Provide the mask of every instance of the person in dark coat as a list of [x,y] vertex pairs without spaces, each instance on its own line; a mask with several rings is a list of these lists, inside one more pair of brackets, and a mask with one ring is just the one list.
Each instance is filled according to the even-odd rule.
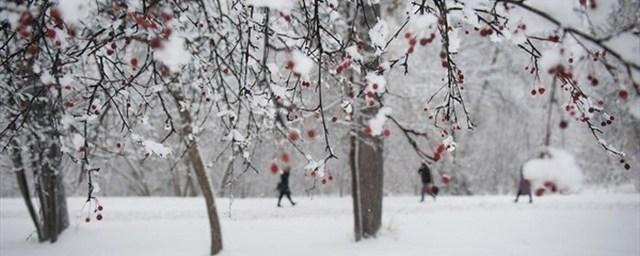
[[285,194],[292,205],[293,206],[297,205],[296,204],[296,203],[292,201],[291,196],[290,188],[289,187],[289,183],[290,167],[287,166],[283,168],[283,172],[280,177],[280,181],[277,186],[277,190],[280,192],[277,205],[278,207],[282,207],[281,204],[281,200]]
[[421,178],[422,184],[423,184],[421,192],[421,198],[420,202],[424,202],[425,194],[429,194],[431,196],[435,199],[438,192],[438,187],[434,185],[433,184],[433,180],[430,168],[424,163],[423,162],[421,166],[418,171],[418,172]]
[[529,197],[529,203],[532,203],[532,198],[531,183],[529,180],[525,179],[522,171],[521,170],[520,180],[517,195],[514,201],[516,203],[517,203],[520,196],[521,195],[527,194]]

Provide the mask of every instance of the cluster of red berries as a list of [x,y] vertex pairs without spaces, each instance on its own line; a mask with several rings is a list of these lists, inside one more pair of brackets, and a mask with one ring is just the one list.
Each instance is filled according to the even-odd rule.
[[629,170],[631,167],[629,163],[627,163],[625,159],[620,159],[620,163],[623,164],[624,168],[627,170]]
[[416,36],[412,33],[410,32],[406,32],[404,36],[407,41],[409,45],[407,52],[409,54],[413,53],[415,49],[415,47],[418,43],[422,46],[426,46],[430,43],[432,43],[436,36],[435,33],[431,33],[429,37],[424,37],[422,38],[418,41]]
[[615,119],[615,117],[614,116],[610,116],[605,120],[604,119],[601,123],[601,126],[604,127],[608,125],[611,125],[612,123]]
[[[333,176],[331,175],[325,175],[321,180],[321,184],[325,185],[328,182],[333,180]],[[314,177],[318,176],[317,172],[318,172],[316,168],[309,173],[310,176]]]
[[[93,213],[96,213],[96,215],[95,217],[97,221],[101,221],[103,218],[102,212],[104,208],[103,207],[102,205],[98,204],[96,208],[93,211]],[[85,222],[88,223],[91,221],[90,215],[85,218]]]
[[323,185],[327,183],[328,181],[332,181],[333,180],[333,176],[331,175],[327,175],[329,176],[323,177],[323,180],[322,178],[321,182]]
[[532,89],[530,93],[531,93],[531,95],[535,96],[537,94],[543,95],[546,90],[544,87],[539,87],[536,89]]
[[[386,138],[390,137],[391,133],[391,132],[388,128],[384,128],[382,132],[382,136],[384,136]],[[373,132],[371,128],[372,127],[366,126],[363,131],[364,133],[368,135],[372,135],[373,133]]]
[[554,193],[558,192],[558,189],[555,183],[550,181],[545,181],[542,188],[538,188],[535,192],[535,195],[539,197],[544,195],[547,190],[548,190]]
[[340,75],[343,72],[351,68],[352,64],[352,57],[348,54],[347,53],[336,69],[336,74]]
[[519,24],[516,28],[513,33],[516,34],[521,30],[521,31],[525,31],[527,27],[526,28],[526,24]]
[[587,7],[587,6],[592,9],[596,9],[597,7],[596,0],[579,0],[580,5]]
[[606,55],[606,51],[602,51],[602,52],[597,51],[593,53],[592,54],[592,59],[595,63],[595,61],[599,61],[601,57],[603,59],[604,59]]
[[490,27],[486,27],[484,28],[483,28],[479,30],[479,34],[484,37],[492,35],[494,32],[494,30]]

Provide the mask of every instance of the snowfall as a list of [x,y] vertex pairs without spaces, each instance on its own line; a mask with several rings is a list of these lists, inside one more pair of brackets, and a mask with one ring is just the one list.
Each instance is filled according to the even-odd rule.
[[[406,196],[384,198],[383,225],[377,239],[370,239],[355,243],[353,236],[352,202],[350,197],[294,197],[298,204],[277,209],[275,198],[245,199],[221,199],[217,200],[223,230],[224,250],[222,256],[243,255],[491,255],[537,255],[579,255],[640,256],[640,194],[583,193],[578,195],[546,195],[534,198],[534,204],[528,204],[528,198],[522,196],[519,203],[513,203],[513,196],[477,196],[465,197],[443,196],[419,204],[417,197]],[[80,198],[68,198],[72,224],[55,244],[34,242],[34,231],[22,200],[3,198],[0,202],[0,256],[21,255],[124,255],[207,255],[209,236],[203,198],[101,198],[104,220],[85,223],[85,213],[81,211],[84,200]]]

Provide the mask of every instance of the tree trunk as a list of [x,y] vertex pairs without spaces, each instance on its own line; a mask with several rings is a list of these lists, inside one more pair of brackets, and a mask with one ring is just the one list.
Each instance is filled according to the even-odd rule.
[[211,236],[210,253],[212,255],[218,254],[223,248],[222,244],[221,229],[214,197],[214,193],[208,179],[205,167],[198,148],[196,141],[191,139],[192,137],[192,119],[191,114],[187,109],[180,106],[180,102],[185,101],[182,92],[173,90],[170,92],[174,98],[177,109],[180,109],[180,114],[182,126],[182,133],[181,135],[188,148],[189,157],[194,171],[196,175],[196,179],[198,183],[205,200],[209,222]]
[[[24,127],[18,127],[13,124],[12,130],[19,136],[19,129],[29,130],[29,134],[24,136],[26,144],[31,151],[29,156],[34,179],[36,193],[40,202],[40,218],[35,214],[29,193],[21,153],[20,146],[16,141],[12,141],[12,158],[22,195],[32,219],[35,218],[37,233],[41,242],[45,241],[56,242],[59,234],[68,227],[69,221],[63,180],[60,173],[61,169],[62,153],[60,149],[60,124],[62,108],[62,102],[50,92],[51,88],[60,90],[59,86],[49,88],[51,85],[40,82],[39,75],[33,72],[34,57],[27,57],[20,60],[14,74],[18,79],[9,82],[20,88],[30,88],[24,91],[36,100],[18,100],[17,105],[29,107],[31,111],[24,113],[22,123]],[[60,63],[53,63],[54,77]]]
[[382,212],[383,188],[384,165],[383,164],[383,144],[381,139],[377,137],[372,137],[359,131],[357,137],[352,137],[352,151],[350,155],[350,162],[352,177],[352,195],[354,203],[355,238],[357,242],[362,238],[366,238],[375,237],[381,226]]
[[27,207],[29,214],[34,225],[36,229],[37,235],[40,242],[44,242],[44,236],[42,230],[41,224],[39,221],[39,217],[32,203],[27,180],[24,168],[22,157],[22,151],[15,139],[11,141],[12,147],[11,152],[11,156],[15,171],[18,187]]
[[[373,137],[360,131],[352,131],[350,158],[350,167],[352,176],[352,194],[354,209],[354,218],[355,240],[359,241],[363,238],[375,237],[381,226],[382,214],[383,184],[383,141],[378,137]],[[380,4],[371,4],[367,1],[363,1],[361,7],[363,11],[354,21],[355,30],[364,43],[364,61],[359,74],[354,74],[359,82],[354,84],[366,84],[365,79],[367,73],[374,72],[380,62],[379,57],[375,55],[375,49],[367,32],[377,23],[380,16]],[[353,115],[362,128],[367,126],[367,120],[376,115],[379,108],[375,106],[368,106],[356,96],[353,103],[354,109]],[[359,114],[358,111],[361,107],[365,107]],[[352,91],[353,95],[358,94]]]

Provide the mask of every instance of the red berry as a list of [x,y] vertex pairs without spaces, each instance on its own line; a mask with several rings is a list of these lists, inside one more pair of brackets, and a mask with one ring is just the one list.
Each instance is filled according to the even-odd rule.
[[372,133],[372,131],[371,127],[368,126],[364,128],[364,132],[369,135],[373,134]]
[[338,118],[334,116],[334,117],[331,118],[331,122],[335,122],[334,123],[338,121]]
[[538,92],[534,89],[532,90],[531,91],[531,95],[536,95],[537,93]]
[[436,153],[434,156],[434,161],[439,161],[441,158],[441,154],[440,153]]
[[329,181],[333,180],[333,176],[331,175],[329,175],[328,178],[328,180],[331,180]]
[[428,44],[429,40],[426,38],[422,38],[419,43],[420,43],[421,46],[426,46],[424,45]]
[[88,217],[86,217],[85,220],[86,223],[89,223],[90,222],[90,218]]
[[275,163],[271,163],[270,168],[271,173],[275,174],[277,173],[279,169],[277,165]]
[[55,30],[51,29],[48,29],[46,32],[46,37],[50,38],[54,38],[56,35],[56,34]]
[[376,83],[375,82],[372,86],[372,89],[377,90],[379,87],[380,86]]
[[625,169],[628,170],[631,168],[630,164],[626,163],[624,166]]
[[412,46],[414,46],[417,42],[416,38],[412,38],[409,40],[409,44]]
[[133,57],[130,61],[130,64],[135,67],[137,66],[139,61],[138,60],[135,56],[134,59]]
[[315,138],[317,134],[316,135],[316,130],[314,129],[310,129],[306,131],[307,138],[308,136],[311,139]]
[[436,151],[438,154],[444,152],[445,148],[445,145],[443,144],[439,144]]
[[326,184],[327,182],[327,180],[326,179],[322,179],[321,182],[322,184]]
[[383,135],[384,137],[388,137],[392,134],[390,134],[390,130],[388,129],[384,129],[383,131]]
[[73,101],[69,101],[65,102],[65,107],[70,108],[75,106],[73,105],[75,105]]
[[96,218],[98,221],[102,220],[103,216],[101,214],[97,214]]
[[564,120],[562,120],[559,125],[560,128],[562,129],[566,129],[568,126],[568,122]]
[[412,33],[410,32],[406,32],[404,36],[406,36],[404,37],[408,39],[412,37]]
[[540,188],[536,190],[535,195],[539,197],[544,195],[545,190],[544,188]]
[[102,211],[103,209],[104,208],[100,205],[97,207],[98,211]]
[[291,130],[288,135],[289,140],[294,141],[294,143],[297,139],[298,141],[299,136],[298,132],[295,130]]
[[625,90],[623,89],[618,92],[618,96],[624,100],[626,100],[628,97],[628,92]]
[[292,69],[295,65],[295,64],[292,60],[288,60],[286,65],[285,68],[288,69]]

